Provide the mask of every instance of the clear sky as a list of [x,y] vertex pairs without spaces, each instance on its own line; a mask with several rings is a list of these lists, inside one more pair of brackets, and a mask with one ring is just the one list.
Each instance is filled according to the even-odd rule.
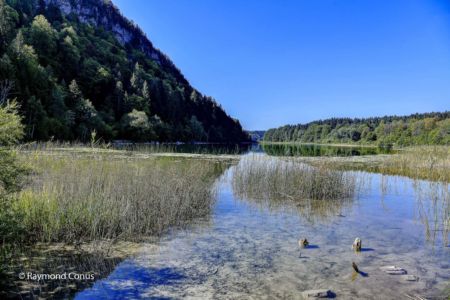
[[246,129],[266,129],[283,125],[301,123],[331,117],[362,117],[450,110],[450,1],[424,0],[308,0],[113,0],[125,16],[133,20],[142,28],[154,45],[169,56],[195,88],[203,93],[214,97],[230,115],[239,119]]

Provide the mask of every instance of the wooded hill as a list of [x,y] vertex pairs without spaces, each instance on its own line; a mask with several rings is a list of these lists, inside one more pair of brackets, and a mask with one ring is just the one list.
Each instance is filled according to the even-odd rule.
[[264,141],[269,142],[288,142],[311,143],[347,143],[372,144],[381,146],[394,145],[404,146],[411,145],[426,145],[430,144],[441,145],[450,145],[450,111],[440,113],[433,113],[415,114],[407,116],[390,116],[358,119],[344,118],[334,118],[316,121],[306,124],[290,125],[268,130],[264,136]]
[[229,116],[213,98],[203,95],[192,87],[167,56],[155,48],[139,28],[123,16],[110,0],[0,0],[0,81],[1,101],[15,98],[19,104],[27,140],[88,140],[94,132],[105,140],[124,139],[139,141],[180,141],[239,142],[248,139],[239,122]]

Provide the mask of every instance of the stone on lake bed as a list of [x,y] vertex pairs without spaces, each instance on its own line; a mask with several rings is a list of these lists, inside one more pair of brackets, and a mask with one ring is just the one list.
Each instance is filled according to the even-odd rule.
[[419,279],[419,277],[415,275],[404,275],[403,278],[405,281],[418,281]]
[[308,247],[309,243],[307,239],[305,238],[300,240],[299,239],[298,243],[301,248],[305,248]]
[[331,290],[325,289],[318,289],[316,290],[311,290],[303,291],[302,294],[303,297],[308,299],[309,298],[327,298],[331,296]]
[[381,271],[382,270],[387,273],[391,275],[403,275],[407,274],[407,271],[404,269],[399,267],[393,266],[383,266],[385,267],[381,267]]
[[362,242],[360,238],[356,238],[353,243],[352,246],[352,248],[353,250],[358,252],[361,251],[362,247]]

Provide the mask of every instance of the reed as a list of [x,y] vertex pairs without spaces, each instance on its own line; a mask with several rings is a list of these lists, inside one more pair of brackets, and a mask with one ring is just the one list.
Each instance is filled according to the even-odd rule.
[[235,167],[232,179],[233,190],[237,198],[249,200],[267,207],[276,209],[283,208],[290,204],[297,209],[300,214],[309,220],[313,220],[317,217],[322,218],[339,214],[344,206],[350,206],[357,192],[357,178],[352,173],[333,170],[323,167],[314,167],[306,164],[288,160],[287,161],[260,155],[249,155],[241,159],[239,164]]
[[181,226],[193,218],[209,216],[215,197],[213,183],[222,171],[221,166],[212,161],[200,160],[148,158],[142,159],[131,156],[117,156],[93,152],[88,155],[68,152],[64,155],[46,155],[39,151],[26,154],[25,160],[35,171],[28,186],[17,195],[17,199],[14,203],[14,210],[21,219],[30,240],[48,242],[67,242],[106,239],[118,239],[131,240],[150,235],[159,235],[171,226]]
[[380,165],[372,167],[373,170],[384,174],[405,176],[417,179],[424,179],[445,182],[450,182],[450,146],[418,146],[401,150],[397,155],[388,156]]
[[379,173],[387,175],[403,176],[415,179],[428,180],[438,182],[443,182],[450,183],[450,146],[417,146],[396,150],[397,154],[387,155],[375,155],[348,157],[295,157],[294,159],[299,162],[303,162],[318,167],[326,167],[331,169],[340,170],[364,171],[374,173]]

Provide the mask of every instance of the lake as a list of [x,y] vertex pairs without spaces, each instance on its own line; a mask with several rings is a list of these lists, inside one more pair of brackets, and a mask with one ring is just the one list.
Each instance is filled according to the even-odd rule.
[[[135,298],[158,299],[301,299],[302,291],[314,289],[329,289],[334,297],[341,299],[412,299],[417,296],[432,299],[446,299],[449,294],[450,267],[449,222],[449,185],[405,178],[360,172],[347,172],[343,175],[321,171],[309,179],[315,188],[325,180],[324,193],[320,198],[332,197],[330,200],[307,200],[301,198],[310,193],[305,186],[292,187],[297,175],[295,166],[264,154],[249,154],[243,156],[238,164],[230,166],[216,182],[217,199],[210,217],[197,219],[184,229],[172,229],[156,243],[142,243],[138,252],[118,264],[110,274],[94,283],[91,287],[77,293],[74,299],[114,299]],[[406,275],[388,275],[381,267],[394,265],[401,268],[409,275],[416,276],[414,281],[408,281]],[[362,252],[354,252],[350,247],[357,236],[362,239]],[[299,248],[298,240],[306,237],[310,243],[307,248]],[[360,273],[353,272],[352,262],[357,263]],[[289,176],[280,176],[281,172]]]
[[250,153],[265,153],[271,156],[306,156],[310,157],[329,156],[340,156],[338,157],[386,154],[392,154],[397,152],[389,148],[362,146],[355,145],[349,146],[326,145],[310,144],[210,144],[206,143],[202,144],[148,144],[126,144],[116,144],[112,146],[117,149],[126,149],[131,151],[152,152],[186,153],[207,154],[238,154],[240,155]]

